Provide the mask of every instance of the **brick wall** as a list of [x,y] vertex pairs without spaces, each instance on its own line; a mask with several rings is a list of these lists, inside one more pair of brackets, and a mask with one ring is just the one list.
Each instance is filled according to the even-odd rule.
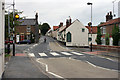
[[93,45],[93,49],[98,49],[108,51],[120,53],[120,46],[114,46],[102,45]]
[[[26,34],[27,32],[27,28],[28,26],[16,26],[16,33],[22,33]],[[34,35],[35,33],[35,26],[29,26],[30,27],[32,32],[33,32]]]
[[[112,31],[115,25],[109,25],[110,26],[106,26],[106,33],[109,33],[111,36],[112,32]],[[118,24],[116,24],[117,28],[118,26]]]

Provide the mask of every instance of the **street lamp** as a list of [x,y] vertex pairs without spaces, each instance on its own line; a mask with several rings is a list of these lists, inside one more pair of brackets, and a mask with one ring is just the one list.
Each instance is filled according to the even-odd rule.
[[92,53],[92,5],[93,3],[88,2],[87,5],[91,5],[91,22],[88,23],[91,28],[91,41],[90,50]]
[[116,0],[114,0],[113,2],[112,0],[113,6],[113,17],[117,16],[114,14],[114,4]]

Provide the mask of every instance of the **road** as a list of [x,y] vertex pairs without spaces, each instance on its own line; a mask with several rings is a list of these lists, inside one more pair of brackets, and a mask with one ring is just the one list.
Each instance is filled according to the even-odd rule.
[[[36,62],[40,64],[39,67],[43,69],[43,71],[47,72],[47,73],[56,77],[57,78],[118,78],[118,65],[119,63],[115,61],[93,55],[91,55],[79,52],[71,50],[70,50],[67,48],[60,46],[55,40],[50,37],[45,37],[47,38],[47,42],[45,44],[44,41],[45,36],[42,36],[39,43],[35,44],[28,45],[23,48],[25,49],[21,50],[27,51],[28,56]],[[20,47],[20,46],[24,47],[21,45],[17,45],[17,49],[21,48]],[[54,77],[48,76],[52,78]]]

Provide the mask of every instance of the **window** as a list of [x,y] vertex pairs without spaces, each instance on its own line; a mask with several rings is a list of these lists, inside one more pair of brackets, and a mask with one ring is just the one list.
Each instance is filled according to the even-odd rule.
[[67,34],[67,42],[71,42],[71,33],[69,31]]
[[90,37],[89,36],[88,41],[92,41],[92,38]]
[[29,27],[27,27],[27,32],[31,32],[31,28]]
[[104,25],[103,30],[103,34],[106,34],[106,27]]
[[82,32],[85,32],[85,30],[86,29],[82,28]]

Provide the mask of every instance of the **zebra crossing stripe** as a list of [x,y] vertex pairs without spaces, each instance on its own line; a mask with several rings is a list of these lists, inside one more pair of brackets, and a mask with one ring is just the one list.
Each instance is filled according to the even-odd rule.
[[38,53],[41,57],[45,57],[48,56],[44,53]]
[[83,55],[83,54],[75,52],[70,52],[76,55]]
[[68,56],[71,55],[73,55],[67,52],[61,52],[63,54]]
[[54,56],[58,56],[61,55],[55,52],[50,52],[50,54],[52,54]]
[[28,55],[31,57],[35,57],[34,53],[29,53]]

